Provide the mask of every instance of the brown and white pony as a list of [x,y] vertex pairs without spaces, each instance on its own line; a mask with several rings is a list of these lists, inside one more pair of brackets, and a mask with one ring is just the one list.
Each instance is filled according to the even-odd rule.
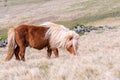
[[52,50],[55,55],[55,57],[59,57],[58,51],[58,47],[59,48],[67,49],[71,54],[76,55],[76,52],[78,47],[78,43],[79,35],[73,31],[71,30],[70,30],[62,25],[59,25],[51,22],[47,22],[40,25],[41,26],[27,25],[21,25],[15,28],[11,28],[8,32],[8,43],[7,48],[8,46],[8,52],[7,56],[5,60],[7,61],[11,59],[14,54],[15,54],[16,59],[19,60],[23,60],[24,62],[25,58],[24,55],[25,55],[25,51],[27,46],[29,46],[33,48],[41,50],[42,49],[46,47],[47,47],[47,55],[50,59],[50,57],[52,53]]

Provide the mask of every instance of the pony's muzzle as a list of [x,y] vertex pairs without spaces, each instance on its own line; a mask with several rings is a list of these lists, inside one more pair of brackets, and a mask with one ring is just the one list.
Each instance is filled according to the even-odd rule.
[[76,50],[72,47],[74,46],[70,46],[67,50],[71,53],[69,54],[76,55]]

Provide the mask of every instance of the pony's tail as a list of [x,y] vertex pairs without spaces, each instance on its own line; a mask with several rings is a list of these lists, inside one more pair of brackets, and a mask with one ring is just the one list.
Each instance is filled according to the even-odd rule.
[[15,33],[14,28],[10,28],[12,29],[9,29],[8,34],[8,42],[7,47],[8,53],[6,58],[5,61],[9,61],[13,56],[15,47],[16,47],[15,37]]

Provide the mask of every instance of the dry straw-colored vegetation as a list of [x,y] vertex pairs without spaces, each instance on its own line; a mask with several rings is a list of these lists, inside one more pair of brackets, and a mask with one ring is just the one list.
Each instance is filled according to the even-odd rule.
[[46,50],[41,50],[39,51],[34,49],[28,48],[27,47],[26,54],[26,62],[16,61],[14,57],[12,60],[8,62],[4,62],[5,57],[7,53],[6,52],[6,48],[1,48],[0,51],[0,79],[3,80],[119,80],[120,78],[120,62],[119,64],[120,58],[120,38],[119,36],[120,32],[120,28],[116,29],[100,32],[102,33],[99,33],[95,31],[91,32],[80,37],[79,44],[78,54],[77,56],[73,56],[68,53],[68,52],[64,50],[60,50],[60,57],[58,58],[54,58],[54,54],[51,59],[47,59],[46,54]]
[[[50,60],[46,56],[46,50],[44,49],[39,51],[31,48],[27,48],[26,53],[26,61],[24,62],[20,61],[16,61],[14,57],[10,62],[5,62],[4,60],[7,53],[7,49],[5,48],[0,48],[0,80],[120,80],[120,28],[118,27],[119,28],[103,31],[93,31],[82,36],[80,36],[78,54],[77,56],[73,56],[68,53],[67,51],[59,49],[60,57],[58,58],[54,58],[54,54]],[[40,24],[45,21],[56,21],[59,23],[64,24],[69,26],[73,25],[77,23],[81,23],[87,25],[96,25],[94,26],[107,25],[120,26],[120,10],[119,12],[120,4],[119,6],[120,0],[23,0],[26,1],[20,0],[8,0],[7,4],[9,5],[6,7],[3,6],[3,0],[0,0],[0,34],[6,34],[7,32],[7,28],[23,23]],[[5,28],[4,30],[1,28]]]

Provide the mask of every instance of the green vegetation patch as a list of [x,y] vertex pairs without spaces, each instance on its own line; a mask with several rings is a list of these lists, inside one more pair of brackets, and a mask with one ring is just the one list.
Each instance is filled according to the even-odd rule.
[[3,40],[7,39],[7,35],[0,35],[0,41],[2,39]]

